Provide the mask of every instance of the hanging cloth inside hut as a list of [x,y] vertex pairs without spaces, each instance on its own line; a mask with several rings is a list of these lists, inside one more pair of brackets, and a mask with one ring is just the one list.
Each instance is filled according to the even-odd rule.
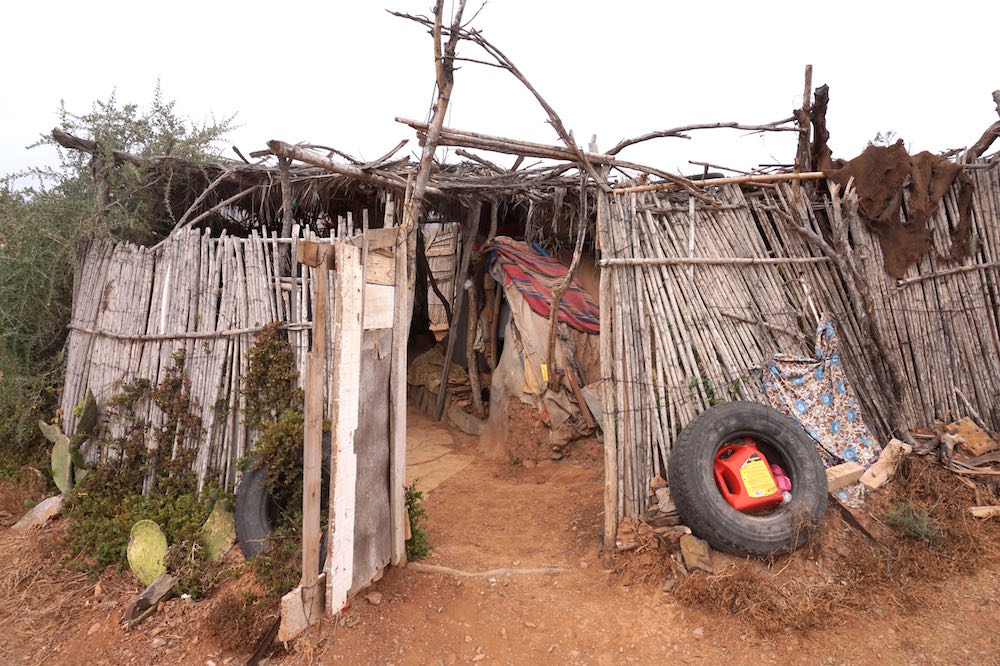
[[774,355],[764,366],[762,374],[764,389],[772,406],[796,420],[817,443],[827,466],[847,461],[855,462],[867,468],[878,459],[880,448],[862,418],[857,398],[848,381],[841,361],[832,316],[824,315],[817,331],[815,350],[816,358],[797,357],[783,354]]
[[[550,311],[553,290],[566,276],[568,268],[557,259],[539,254],[525,243],[501,236],[495,238],[491,244],[483,247],[483,252],[490,251],[493,259],[502,269],[504,287],[516,286],[522,294],[532,311],[547,319]],[[599,334],[599,307],[586,292],[575,276],[560,303],[558,319],[576,329],[591,334]]]

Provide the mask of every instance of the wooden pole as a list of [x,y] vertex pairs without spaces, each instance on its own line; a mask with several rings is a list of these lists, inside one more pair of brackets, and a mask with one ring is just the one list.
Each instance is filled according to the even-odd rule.
[[[390,177],[365,171],[357,167],[343,164],[316,152],[276,140],[270,140],[268,144],[269,149],[276,155],[282,158],[295,160],[364,182],[400,191],[404,190],[406,186],[406,181],[398,177]],[[440,190],[432,186],[427,186],[427,192],[437,195],[443,194]]]
[[[615,548],[618,510],[618,476],[615,411],[614,406],[611,310],[612,302],[610,267],[602,267],[600,274],[600,323],[599,347],[600,352],[602,405],[603,409],[604,467],[604,524],[603,555],[605,563],[609,563]],[[608,204],[606,194],[597,192],[598,203],[596,227],[600,251],[605,258],[612,251],[607,226]]]
[[[563,279],[552,291],[549,318],[549,327],[546,360],[549,388],[555,392],[562,382],[555,366],[555,347],[558,322],[558,314],[562,299],[572,283],[573,278],[580,261],[587,228],[586,202],[587,190],[584,181],[584,175],[581,175],[581,184],[579,192],[579,205],[580,211],[578,222],[578,233],[571,262]],[[565,372],[573,372],[570,368],[566,367]]]
[[600,266],[627,265],[639,266],[660,265],[703,265],[707,266],[730,265],[740,266],[759,265],[827,263],[832,260],[828,257],[690,257],[655,257],[651,258],[605,258],[600,261]]
[[441,130],[447,113],[454,84],[454,58],[459,39],[465,5],[465,0],[460,0],[445,42],[442,35],[443,0],[436,0],[434,7],[435,18],[432,32],[437,90],[438,92],[430,121],[427,125],[420,161],[404,210],[403,229],[407,234],[415,229],[423,206],[425,193],[429,192],[433,193],[433,189],[428,185],[434,154],[439,143]]
[[[970,162],[982,156],[1000,135],[1000,120],[990,126],[983,134],[965,153],[963,157],[963,162]],[[1000,89],[992,93],[993,99],[996,104],[997,113],[1000,114]]]
[[[825,178],[824,172],[793,172],[789,173],[769,174],[759,174],[703,180],[690,182],[696,187],[705,188],[733,184],[771,183],[789,181],[798,181],[817,180]],[[613,193],[621,195],[634,192],[644,192],[676,189],[680,186],[673,182],[668,182],[620,188],[614,188]]]
[[465,291],[462,285],[467,276],[472,250],[472,246],[478,232],[481,215],[481,204],[469,207],[466,225],[467,233],[462,253],[460,268],[456,277],[456,295],[452,318],[449,322],[448,342],[444,359],[444,364],[434,414],[434,422],[440,421],[444,412],[448,385],[449,370],[454,354],[457,320],[462,308]]
[[[390,391],[391,418],[390,423],[390,440],[389,480],[391,563],[395,566],[406,565],[405,543],[408,524],[406,517],[405,497],[407,360],[407,348],[410,316],[407,247],[405,233],[400,232],[394,247],[395,271],[395,283]],[[390,195],[386,200],[384,228],[392,228],[396,221],[396,203]]]
[[308,356],[307,374],[305,392],[305,427],[303,457],[303,535],[301,588],[304,609],[312,609],[315,604],[317,578],[319,569],[321,468],[322,462],[322,430],[324,410],[324,381],[326,354],[326,319],[328,254],[329,244],[306,242],[299,245],[299,262],[317,269],[312,294],[312,315],[313,327],[312,348]]
[[795,171],[800,173],[812,170],[810,144],[811,114],[812,70],[812,64],[806,65],[802,108],[795,111],[795,117],[798,125],[799,137],[795,161]]
[[[282,218],[281,237],[287,239],[291,236],[293,222],[293,208],[292,193],[290,181],[290,168],[291,160],[279,156],[279,173],[282,196]],[[289,249],[280,249],[279,276],[291,276],[291,250],[289,246]]]
[[485,414],[481,391],[481,383],[478,368],[477,354],[474,349],[475,340],[479,319],[479,307],[478,288],[482,285],[482,280],[473,278],[468,290],[468,296],[469,300],[466,351],[467,368],[472,396],[473,413],[479,418],[483,418]]

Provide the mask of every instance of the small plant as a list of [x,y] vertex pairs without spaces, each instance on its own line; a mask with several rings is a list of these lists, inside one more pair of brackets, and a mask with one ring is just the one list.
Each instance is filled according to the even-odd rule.
[[262,329],[257,335],[253,346],[249,352],[249,368],[243,380],[246,406],[244,412],[247,423],[251,428],[261,428],[278,420],[287,411],[303,412],[304,392],[297,386],[298,372],[295,364],[293,351],[285,336],[276,323],[272,323]]
[[259,432],[255,445],[237,465],[243,471],[264,466],[265,481],[270,497],[279,510],[278,524],[301,525],[301,517],[295,518],[302,504],[303,476],[304,398],[302,390],[297,385],[298,372],[291,347],[282,331],[273,323],[260,330],[249,354],[249,368],[244,380],[245,414],[248,425]]
[[[196,478],[191,466],[195,452],[192,442],[201,437],[201,427],[196,405],[190,394],[190,383],[184,373],[184,353],[175,354],[163,381],[157,387],[143,379],[123,387],[110,401],[110,408],[124,426],[122,436],[99,441],[115,453],[89,473],[70,493],[66,537],[71,553],[82,556],[96,566],[115,564],[124,565],[129,534],[133,524],[144,518],[159,524],[170,544],[197,543],[199,532],[210,511],[196,491]],[[164,415],[163,423],[154,429],[148,421],[145,408],[151,400]],[[94,433],[99,439],[105,433]]]
[[406,542],[406,556],[409,561],[416,561],[424,558],[429,553],[431,548],[428,538],[426,523],[426,512],[423,505],[424,500],[423,493],[418,490],[415,481],[405,488],[405,503],[409,519],[411,536]]
[[709,406],[720,404],[726,401],[725,397],[716,395],[714,384],[713,380],[700,375],[690,377],[688,385],[689,392],[692,397],[696,396],[700,391],[707,399]]
[[[255,577],[265,588],[267,597],[279,598],[294,588],[300,580],[300,549],[301,537],[299,531],[288,525],[280,525],[268,538],[270,546],[268,551],[257,556],[249,562]],[[301,518],[294,525],[301,525]]]
[[934,548],[939,548],[941,541],[941,527],[931,519],[927,511],[918,510],[909,501],[896,504],[885,516],[885,522],[900,529],[910,537],[924,542]]

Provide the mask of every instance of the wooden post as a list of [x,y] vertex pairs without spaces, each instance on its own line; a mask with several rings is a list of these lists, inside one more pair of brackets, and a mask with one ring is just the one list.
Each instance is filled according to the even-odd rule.
[[799,130],[799,138],[795,161],[795,171],[802,172],[812,171],[810,144],[811,116],[812,70],[812,65],[806,65],[802,108],[794,111]]
[[[297,244],[297,259],[303,266],[315,268],[312,284],[312,348],[307,357],[305,392],[305,424],[303,458],[303,503],[302,570],[300,585],[285,595],[281,601],[281,617],[277,637],[283,641],[291,640],[320,617],[327,596],[319,590],[324,581],[329,586],[329,574],[319,575],[319,548],[321,536],[320,507],[322,452],[322,427],[324,411],[325,368],[327,337],[325,329],[328,275],[332,253],[330,244],[313,241],[303,241]],[[361,342],[353,342],[355,355],[359,354]],[[309,272],[303,268],[304,281]],[[338,353],[343,345],[337,345]]]
[[324,408],[324,374],[326,355],[326,315],[327,291],[328,245],[308,242],[298,245],[300,263],[316,268],[312,296],[312,321],[313,325],[312,348],[308,356],[305,396],[305,424],[303,466],[303,522],[302,575],[301,582],[304,606],[308,609],[313,607],[319,566],[319,547],[321,534],[320,519],[320,504],[322,452],[322,428]]
[[354,447],[354,434],[358,424],[362,328],[361,307],[364,287],[360,260],[361,250],[346,241],[334,244],[336,271],[336,300],[333,339],[337,341],[331,365],[332,373],[330,388],[333,433],[330,466],[330,483],[328,556],[326,562],[326,605],[330,615],[345,607],[348,593],[352,587],[357,463]]
[[[390,431],[389,482],[391,562],[395,566],[406,565],[405,543],[408,524],[405,507],[406,419],[406,398],[407,390],[406,369],[409,322],[409,303],[407,245],[406,229],[400,226],[397,230],[395,246],[395,290],[390,387]],[[390,196],[386,201],[384,226],[389,229],[395,225],[395,202]]]
[[[557,370],[555,363],[555,346],[558,323],[558,314],[562,299],[571,284],[580,260],[587,228],[586,202],[587,190],[585,186],[585,177],[582,173],[579,197],[579,224],[577,237],[571,262],[562,281],[553,288],[551,298],[549,317],[549,327],[545,369],[548,375],[548,386],[550,390],[555,391],[559,389],[561,382],[561,375]],[[565,369],[568,373],[572,370]]]
[[[290,160],[283,158],[279,158],[279,174],[282,196],[282,217],[281,238],[289,238],[292,233],[293,218],[292,195],[290,180]],[[278,277],[291,275],[290,249],[276,248],[280,253]]]
[[[600,274],[600,334],[599,338],[603,416],[604,458],[604,524],[603,557],[607,563],[615,549],[618,509],[618,478],[616,420],[612,383],[613,379],[612,327],[611,314],[612,303],[611,282],[611,271],[616,269],[602,266]],[[597,197],[598,203],[596,227],[602,258],[608,256],[611,247],[607,226],[608,204],[605,193],[598,192]]]
[[457,318],[461,311],[465,289],[461,286],[466,278],[472,250],[472,245],[478,233],[481,216],[481,205],[468,208],[466,245],[463,249],[460,267],[455,281],[456,295],[452,315],[449,325],[448,341],[434,415],[434,422],[440,421],[444,412],[447,392],[449,370],[454,354]]
[[477,356],[474,347],[479,318],[479,311],[478,288],[482,283],[481,279],[477,280],[474,275],[468,291],[469,300],[466,353],[467,367],[472,395],[472,403],[475,416],[481,419],[485,414],[481,391],[481,383],[478,368]]

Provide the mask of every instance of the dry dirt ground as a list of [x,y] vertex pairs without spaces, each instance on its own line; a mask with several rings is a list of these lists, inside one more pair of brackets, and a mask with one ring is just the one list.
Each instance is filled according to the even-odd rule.
[[[851,608],[828,608],[815,628],[761,630],[752,605],[733,599],[731,607],[687,605],[663,589],[662,569],[648,565],[668,556],[658,551],[617,559],[613,568],[603,568],[599,552],[602,503],[602,472],[597,442],[577,443],[567,459],[524,466],[522,462],[484,460],[475,455],[475,441],[459,433],[444,432],[411,410],[414,437],[434,436],[434,446],[447,446],[462,464],[428,493],[426,503],[432,552],[424,562],[472,572],[504,568],[559,567],[561,573],[540,575],[506,574],[466,578],[396,568],[354,599],[346,613],[311,628],[293,644],[274,648],[268,662],[294,664],[434,664],[488,663],[618,664],[623,663],[740,664],[839,663],[1000,664],[1000,575],[995,558],[964,551],[968,566],[950,565],[938,575],[934,558],[927,558],[925,575],[899,584],[908,585],[907,604],[881,603],[878,588],[858,590]],[[247,634],[243,649],[223,650],[205,628],[206,618],[223,593],[198,603],[174,599],[137,629],[125,634],[119,622],[123,602],[138,589],[127,574],[110,570],[97,579],[58,564],[61,527],[58,522],[27,539],[0,530],[0,663],[241,663],[253,650],[253,637]],[[768,565],[715,554],[718,580],[760,576],[781,592],[810,594],[817,588],[797,584],[812,579],[837,587],[831,574],[852,536],[836,511],[828,510],[819,545]],[[377,606],[365,599],[371,591],[382,593]],[[871,606],[856,601],[871,594]],[[239,593],[239,580],[226,593]]]

